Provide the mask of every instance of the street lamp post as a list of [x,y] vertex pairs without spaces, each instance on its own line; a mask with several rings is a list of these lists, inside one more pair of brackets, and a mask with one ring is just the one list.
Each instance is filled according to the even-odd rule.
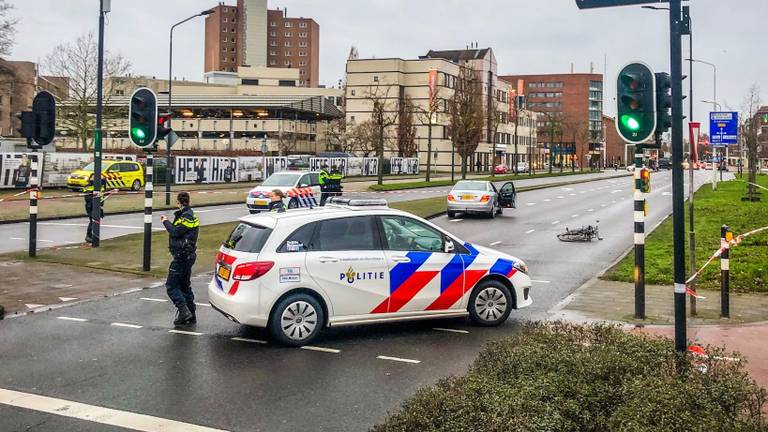
[[[215,13],[215,10],[210,9],[189,17],[171,26],[169,40],[169,64],[168,87],[168,101],[169,127],[171,126],[173,117],[172,106],[172,79],[173,57],[173,32],[175,28],[197,17],[209,15]],[[166,138],[166,154],[167,160],[165,182],[165,204],[170,206],[171,185],[171,181],[173,174],[173,166],[171,158],[171,146]]]
[[[717,102],[717,69],[715,64],[704,60],[696,59],[692,57],[685,59],[692,63],[693,62],[704,64],[709,66],[713,68],[713,100],[709,102],[713,104],[713,110],[717,111],[719,105]],[[716,150],[713,146],[713,159],[712,163],[713,169],[712,190],[717,190],[717,168],[715,167],[714,158]],[[711,136],[711,130],[710,133]]]

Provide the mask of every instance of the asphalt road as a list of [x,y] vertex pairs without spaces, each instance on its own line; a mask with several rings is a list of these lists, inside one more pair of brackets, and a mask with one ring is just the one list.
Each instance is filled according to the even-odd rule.
[[[420,387],[447,375],[463,373],[486,342],[516,332],[524,320],[547,318],[549,309],[624,252],[632,243],[632,181],[630,177],[520,193],[517,208],[493,220],[474,218],[451,220],[444,217],[434,221],[465,240],[509,252],[527,261],[534,279],[532,308],[516,312],[499,328],[478,328],[461,319],[329,329],[310,349],[289,349],[266,343],[264,332],[232,324],[209,307],[199,307],[199,323],[190,334],[171,333],[172,308],[162,288],[152,288],[131,294],[88,302],[48,312],[0,321],[0,431],[126,430],[98,423],[108,416],[88,416],[71,407],[73,402],[120,410],[124,426],[138,425],[137,414],[189,423],[179,430],[194,430],[192,424],[223,430],[252,431],[359,431],[374,425]],[[654,174],[650,206],[649,228],[671,210],[670,173]],[[560,243],[554,236],[567,226],[572,227],[594,223],[598,218],[604,240],[581,244]],[[57,398],[56,404],[30,400],[26,405],[10,396],[10,391]],[[207,276],[193,281],[200,304],[205,304]],[[696,181],[707,181],[704,173]]]
[[[38,222],[38,248],[54,247],[84,242],[88,219],[83,217],[52,221]],[[119,215],[108,215],[102,220],[101,234],[102,240],[124,235],[143,232],[143,216],[143,212]],[[365,192],[357,191],[344,194],[349,197],[384,198],[391,202],[413,200],[447,195],[450,187],[438,187],[402,191],[380,192]],[[0,253],[26,250],[28,247],[29,223],[16,223],[14,224],[0,224]],[[243,205],[230,205],[212,206],[196,209],[202,225],[230,222],[248,214],[243,197]],[[601,173],[577,175],[561,177],[526,179],[516,181],[515,184],[519,187],[574,181],[617,175],[612,170]],[[172,216],[172,211],[159,211],[154,213],[153,222],[153,230],[164,231],[159,219],[160,215]],[[350,189],[355,189],[356,183],[349,183]]]

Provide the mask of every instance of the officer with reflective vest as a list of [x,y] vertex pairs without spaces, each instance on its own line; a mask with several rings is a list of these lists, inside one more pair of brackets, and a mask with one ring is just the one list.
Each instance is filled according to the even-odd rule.
[[169,267],[169,271],[166,283],[167,294],[177,309],[177,314],[173,324],[177,325],[196,324],[194,296],[191,285],[191,276],[192,268],[196,260],[196,245],[199,229],[199,220],[190,205],[190,195],[186,192],[180,192],[177,197],[177,203],[179,210],[175,211],[173,223],[164,215],[160,218],[169,235],[169,249],[173,259]]
[[285,195],[280,189],[276,189],[272,191],[271,197],[271,201],[269,204],[268,208],[270,212],[274,212],[281,213],[287,211],[286,206],[284,201]]
[[[88,243],[93,243],[93,232],[94,220],[92,215],[94,194],[94,185],[92,177],[83,189],[84,195],[85,210],[89,221],[86,233],[85,241]],[[102,205],[101,207],[100,218],[104,218],[103,203],[105,198],[103,194],[100,194],[100,198]],[[104,189],[102,186],[102,193]]]
[[326,204],[327,199],[331,196],[340,196],[342,191],[341,180],[343,179],[343,175],[334,168],[330,174],[323,169],[319,174],[319,181],[321,189],[321,206]]

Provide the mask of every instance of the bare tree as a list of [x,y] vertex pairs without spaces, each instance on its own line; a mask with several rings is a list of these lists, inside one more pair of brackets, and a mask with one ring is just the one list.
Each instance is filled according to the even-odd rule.
[[389,102],[389,91],[391,87],[386,87],[386,91],[378,86],[373,86],[368,89],[365,98],[371,101],[371,116],[370,120],[376,133],[376,153],[379,160],[378,181],[379,185],[383,184],[384,149],[388,140],[388,129],[398,123],[398,106],[392,107],[393,104]]
[[426,108],[414,104],[414,112],[420,125],[428,127],[427,156],[427,167],[425,180],[429,182],[431,178],[432,160],[432,129],[436,122],[436,119],[440,110],[440,106],[445,102],[441,97],[441,87],[436,85],[431,101]]
[[461,159],[462,167],[462,179],[466,178],[468,158],[475,153],[482,138],[484,128],[487,126],[485,108],[483,102],[483,83],[477,73],[468,67],[461,66],[453,95],[449,101],[451,117],[450,128],[453,144]]
[[[495,110],[495,103],[494,106],[494,110],[488,113],[490,117],[491,133],[492,146],[491,167],[490,172],[491,176],[495,176],[496,158],[496,151],[497,137],[498,131],[500,127],[504,122],[504,112]],[[516,172],[516,166],[512,169]]]
[[[98,71],[97,67],[98,55],[98,44],[94,33],[90,32],[79,37],[73,42],[69,42],[58,45],[44,58],[43,67],[50,75],[69,77],[69,98],[65,103],[59,104],[59,111],[57,118],[62,128],[73,130],[75,136],[83,150],[88,149],[89,140],[93,137],[93,132],[95,128],[95,112]],[[131,68],[131,63],[121,55],[105,52],[104,59],[104,78],[122,76],[128,73]],[[112,91],[112,80],[104,79],[103,97],[105,108],[103,113],[104,119],[115,119],[117,112],[125,110],[111,110],[107,108]]]
[[16,25],[20,22],[18,18],[9,17],[10,12],[15,6],[8,4],[6,0],[0,0],[0,56],[9,56],[15,43]]
[[397,127],[397,139],[396,143],[398,156],[403,157],[412,157],[417,155],[416,132],[414,122],[414,114],[415,110],[413,102],[410,96],[406,96],[400,100],[399,121]]
[[377,128],[370,119],[362,122],[350,124],[347,130],[346,139],[350,149],[364,157],[370,157],[375,154],[377,149],[378,135]]
[[747,194],[746,200],[751,201],[757,201],[761,198],[756,193],[755,185],[757,181],[758,163],[758,136],[761,124],[757,116],[761,104],[760,95],[760,89],[759,85],[755,83],[750,87],[742,105],[742,129],[747,152],[748,166],[749,171],[748,175]]
[[543,112],[539,114],[544,119],[544,126],[540,128],[539,133],[548,138],[549,148],[549,173],[552,174],[554,149],[555,137],[558,136],[562,137],[564,129],[564,119],[561,112]]

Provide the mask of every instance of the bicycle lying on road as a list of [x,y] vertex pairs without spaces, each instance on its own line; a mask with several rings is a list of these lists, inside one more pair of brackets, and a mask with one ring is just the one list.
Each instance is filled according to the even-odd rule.
[[576,230],[570,230],[566,227],[565,233],[557,234],[558,240],[566,242],[588,242],[595,238],[599,240],[603,240],[599,233],[599,219],[594,227],[590,225]]

